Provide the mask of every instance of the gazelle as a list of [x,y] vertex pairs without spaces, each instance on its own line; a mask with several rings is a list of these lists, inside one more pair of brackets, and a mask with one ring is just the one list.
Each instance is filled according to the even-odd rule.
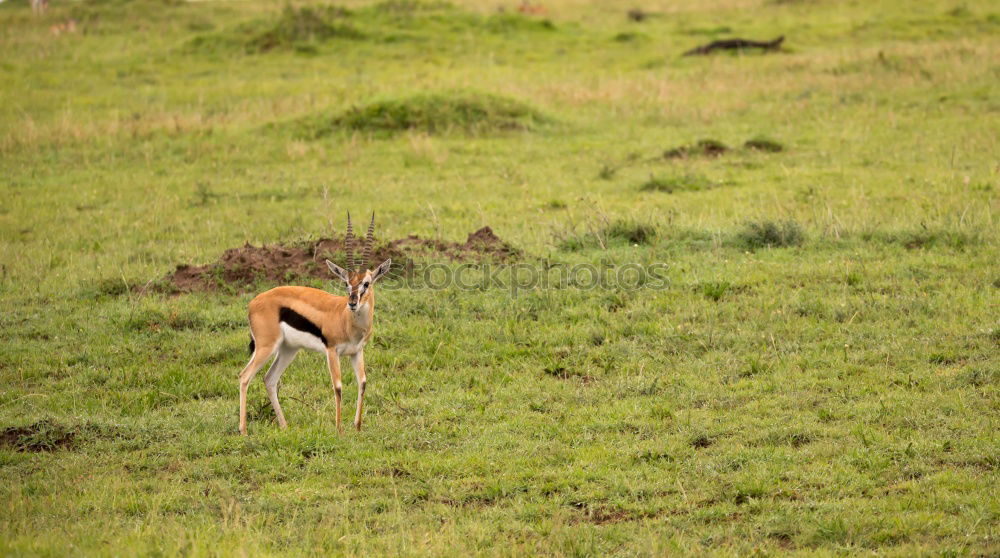
[[340,356],[350,356],[358,387],[354,427],[360,431],[366,380],[364,361],[364,348],[372,333],[374,310],[374,284],[390,270],[391,260],[387,259],[373,270],[366,268],[371,257],[374,228],[374,213],[365,239],[362,266],[354,271],[354,236],[349,213],[345,242],[348,271],[329,261],[325,261],[332,273],[346,284],[348,296],[336,296],[315,288],[291,286],[278,287],[260,294],[250,302],[248,311],[251,334],[250,347],[251,359],[240,374],[240,433],[246,436],[247,396],[248,385],[256,374],[271,357],[276,357],[264,377],[265,388],[281,428],[286,428],[287,424],[278,400],[278,388],[281,376],[301,348],[323,353],[326,357],[336,400],[336,423],[338,432],[342,432],[341,421],[342,384],[341,379]]

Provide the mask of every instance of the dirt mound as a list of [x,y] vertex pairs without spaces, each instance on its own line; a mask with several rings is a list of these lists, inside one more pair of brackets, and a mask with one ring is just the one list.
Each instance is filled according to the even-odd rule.
[[503,241],[488,226],[482,228],[475,232],[468,235],[466,242],[462,244],[430,239],[424,239],[414,235],[393,241],[387,246],[400,252],[414,256],[432,256],[442,256],[453,261],[477,261],[488,259],[499,261],[510,261],[520,256],[520,251]]
[[[346,253],[343,236],[293,244],[281,244],[257,247],[249,244],[225,251],[218,261],[202,266],[180,265],[151,288],[160,292],[177,293],[201,291],[240,291],[257,283],[291,283],[306,279],[330,279],[331,275],[323,260],[328,259],[343,264]],[[394,265],[391,274],[397,274],[419,262],[442,261],[510,261],[520,256],[520,251],[503,241],[487,226],[469,235],[464,244],[423,238],[414,235],[384,243],[377,243],[373,250],[371,266],[392,257]]]
[[297,120],[291,124],[297,135],[309,139],[321,139],[342,130],[388,134],[410,130],[421,131],[430,134],[445,134],[451,132],[462,132],[472,134],[485,134],[509,131],[531,131],[551,122],[550,118],[523,102],[498,95],[471,91],[448,91],[440,93],[427,93],[403,98],[383,100],[355,107],[336,115],[320,114]]

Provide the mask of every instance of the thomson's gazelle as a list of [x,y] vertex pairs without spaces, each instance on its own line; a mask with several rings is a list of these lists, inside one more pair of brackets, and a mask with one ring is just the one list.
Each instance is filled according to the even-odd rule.
[[287,424],[278,400],[278,388],[281,375],[301,348],[325,353],[336,398],[336,426],[340,433],[342,390],[340,356],[349,355],[359,385],[354,425],[360,431],[366,380],[364,361],[364,348],[372,333],[374,310],[374,283],[388,272],[392,261],[387,259],[373,270],[366,268],[371,256],[374,227],[374,213],[365,240],[363,261],[360,269],[354,270],[354,237],[350,217],[348,213],[346,245],[348,271],[326,259],[327,267],[347,285],[347,296],[336,296],[314,288],[290,286],[277,287],[258,295],[249,303],[250,343],[251,360],[240,374],[240,433],[246,435],[247,387],[255,375],[271,357],[276,357],[264,377],[266,390],[280,426],[285,429]]

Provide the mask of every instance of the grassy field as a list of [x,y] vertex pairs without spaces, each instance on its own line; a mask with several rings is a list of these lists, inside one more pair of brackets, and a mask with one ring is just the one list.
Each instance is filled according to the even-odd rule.
[[[0,3],[0,544],[0,555],[76,556],[439,555],[1000,555],[1000,86],[1000,7],[989,1],[690,0],[618,2],[547,0],[542,14],[521,15],[511,1],[301,3],[57,0],[39,17],[21,0]],[[345,212],[376,212],[382,242],[410,235],[457,242],[485,225],[522,252],[521,264],[666,265],[666,288],[380,289],[375,338],[369,350],[366,428],[336,435],[333,393],[320,355],[302,353],[283,378],[282,402],[291,427],[279,430],[259,379],[250,387],[250,437],[237,436],[238,373],[247,360],[246,304],[267,282],[179,294],[165,293],[163,277],[180,264],[213,263],[227,248],[303,241],[342,233]],[[783,52],[681,57],[680,53],[720,37],[769,38],[786,36]],[[356,385],[346,369],[345,402],[352,403]],[[632,7],[648,16],[637,23],[625,16]]]

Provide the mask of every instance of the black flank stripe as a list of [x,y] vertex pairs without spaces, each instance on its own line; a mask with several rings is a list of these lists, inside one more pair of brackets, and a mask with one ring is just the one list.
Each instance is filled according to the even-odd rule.
[[279,319],[293,328],[313,335],[319,338],[326,347],[327,341],[320,328],[310,320],[291,309],[286,307],[281,307],[279,314]]

